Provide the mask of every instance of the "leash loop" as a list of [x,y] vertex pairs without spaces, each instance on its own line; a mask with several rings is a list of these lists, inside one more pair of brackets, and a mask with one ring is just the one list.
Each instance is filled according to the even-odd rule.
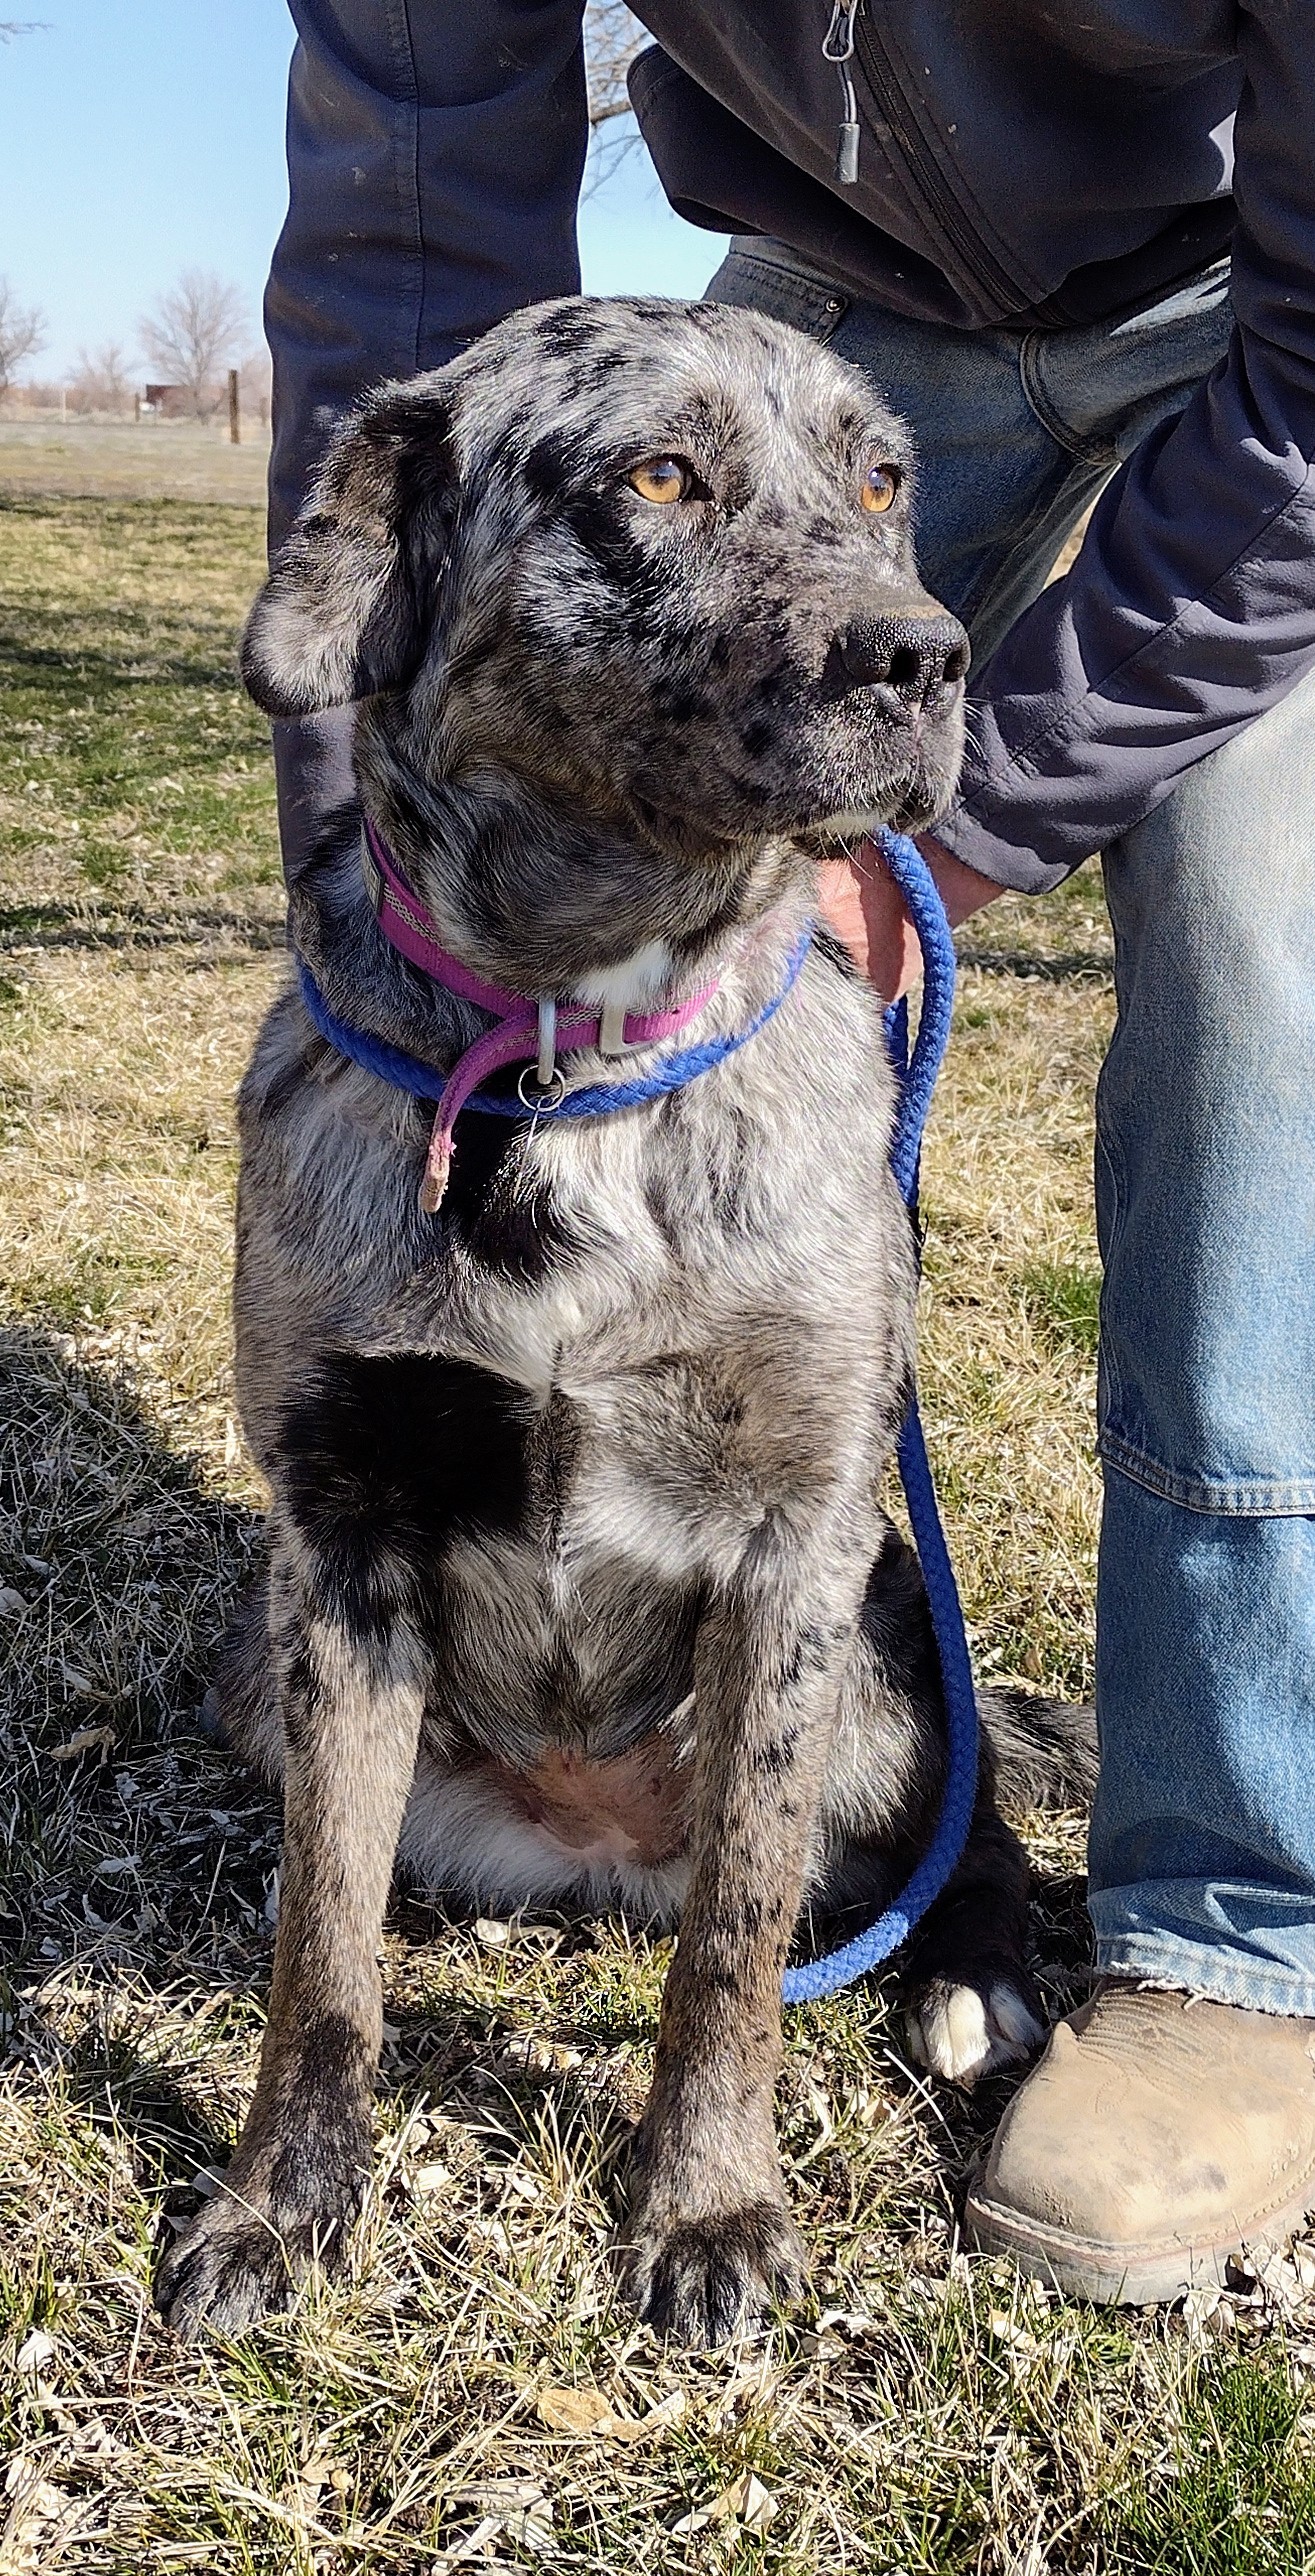
[[[962,1609],[940,1515],[915,1395],[896,1444],[899,1471],[924,1580],[941,1669],[947,1724],[947,1769],[941,1809],[932,1843],[898,1897],[872,1925],[841,1949],[784,1971],[781,1988],[786,2003],[807,2002],[838,1991],[890,1957],[944,1891],[963,1855],[976,1803],[979,1757],[978,1712]],[[931,872],[912,840],[888,829],[878,836],[883,857],[915,927],[923,958],[923,996],[916,1039],[909,1056],[907,1003],[900,1001],[885,1013],[886,1043],[900,1086],[890,1160],[899,1187],[916,1225],[921,1140],[952,1020],[956,967],[952,933]]]

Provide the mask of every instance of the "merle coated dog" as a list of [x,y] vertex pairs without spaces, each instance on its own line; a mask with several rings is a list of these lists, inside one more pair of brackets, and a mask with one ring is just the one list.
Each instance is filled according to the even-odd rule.
[[[626,2233],[634,2297],[657,2327],[714,2341],[801,2275],[773,2131],[782,1968],[802,1910],[882,1907],[931,1836],[943,1785],[945,1721],[918,1572],[877,1498],[912,1374],[915,1243],[886,1165],[893,1092],[875,998],[820,931],[789,997],[753,1040],[687,1087],[618,1115],[516,1122],[468,1113],[439,1213],[418,1205],[429,1112],[317,1035],[294,981],[269,1014],[242,1090],[236,1317],[241,1418],[272,1493],[269,1570],[227,1643],[218,1688],[228,1738],[286,1791],[285,1860],[269,2022],[254,2103],[225,2182],[165,2260],[158,2295],[177,2327],[239,2329],[281,2298],[308,2258],[340,2246],[366,2177],[381,2008],[376,1952],[392,1873],[494,1910],[568,1900],[679,1922]],[[460,961],[514,991],[641,1008],[719,980],[698,1029],[743,1029],[777,993],[815,902],[814,857],[891,818],[912,827],[945,805],[960,755],[966,638],[916,578],[909,437],[860,376],[782,325],[713,305],[566,301],[516,315],[443,370],[378,391],[345,424],[247,626],[243,675],[260,706],[282,717],[354,702],[359,803]],[[1024,1959],[1025,1863],[997,1809],[989,1747],[967,1855],[906,1963],[916,2041],[932,2070],[964,2080],[1024,2053],[1040,2034]],[[337,1016],[445,1069],[487,1023],[385,943],[362,874],[360,809],[336,814],[293,900],[294,941]],[[1081,1765],[995,1709],[1020,1788],[1063,1792]],[[568,1059],[571,1086],[616,1076],[596,1051]]]

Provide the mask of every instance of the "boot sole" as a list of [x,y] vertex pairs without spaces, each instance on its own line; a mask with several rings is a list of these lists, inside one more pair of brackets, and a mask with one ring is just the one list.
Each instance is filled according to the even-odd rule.
[[1270,2252],[1284,2246],[1315,2209],[1315,2174],[1295,2198],[1258,2219],[1253,2229],[1240,2230],[1213,2244],[1169,2247],[1162,2244],[1122,2247],[1085,2239],[1026,2220],[970,2190],[965,2211],[965,2239],[972,2251],[1009,2257],[1027,2275],[1066,2295],[1100,2305],[1143,2306],[1172,2302],[1196,2288],[1224,2285],[1228,2263],[1247,2250]]

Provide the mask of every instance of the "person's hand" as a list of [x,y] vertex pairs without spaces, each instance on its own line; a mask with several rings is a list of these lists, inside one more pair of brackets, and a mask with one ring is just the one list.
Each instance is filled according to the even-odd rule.
[[[886,1004],[893,1001],[919,981],[922,956],[914,930],[897,889],[874,844],[866,839],[850,853],[819,863],[820,911]],[[957,926],[1006,890],[962,863],[929,832],[915,836],[942,897],[951,926]]]

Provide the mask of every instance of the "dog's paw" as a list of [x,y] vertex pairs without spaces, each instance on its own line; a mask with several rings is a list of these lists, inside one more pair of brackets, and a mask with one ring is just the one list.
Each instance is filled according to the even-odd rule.
[[661,2230],[640,2225],[632,2230],[627,2250],[629,2289],[642,2320],[670,2339],[698,2349],[719,2345],[758,2319],[770,2304],[799,2296],[806,2268],[802,2244],[787,2211],[777,2203],[762,2201],[716,2216],[676,2223]]
[[287,2307],[296,2286],[313,2264],[330,2271],[341,2265],[361,2194],[355,2179],[332,2192],[314,2214],[276,2210],[254,2191],[245,2198],[221,2186],[161,2259],[154,2281],[155,2300],[165,2321],[186,2341],[208,2332],[229,2336],[243,2333],[268,2314]]
[[1045,2036],[1044,2026],[1019,1986],[1005,1979],[995,1979],[983,1993],[974,1985],[937,1977],[920,1992],[909,2019],[910,2048],[916,2062],[934,2074],[970,2090],[983,2076],[1020,2062],[1033,2053]]

